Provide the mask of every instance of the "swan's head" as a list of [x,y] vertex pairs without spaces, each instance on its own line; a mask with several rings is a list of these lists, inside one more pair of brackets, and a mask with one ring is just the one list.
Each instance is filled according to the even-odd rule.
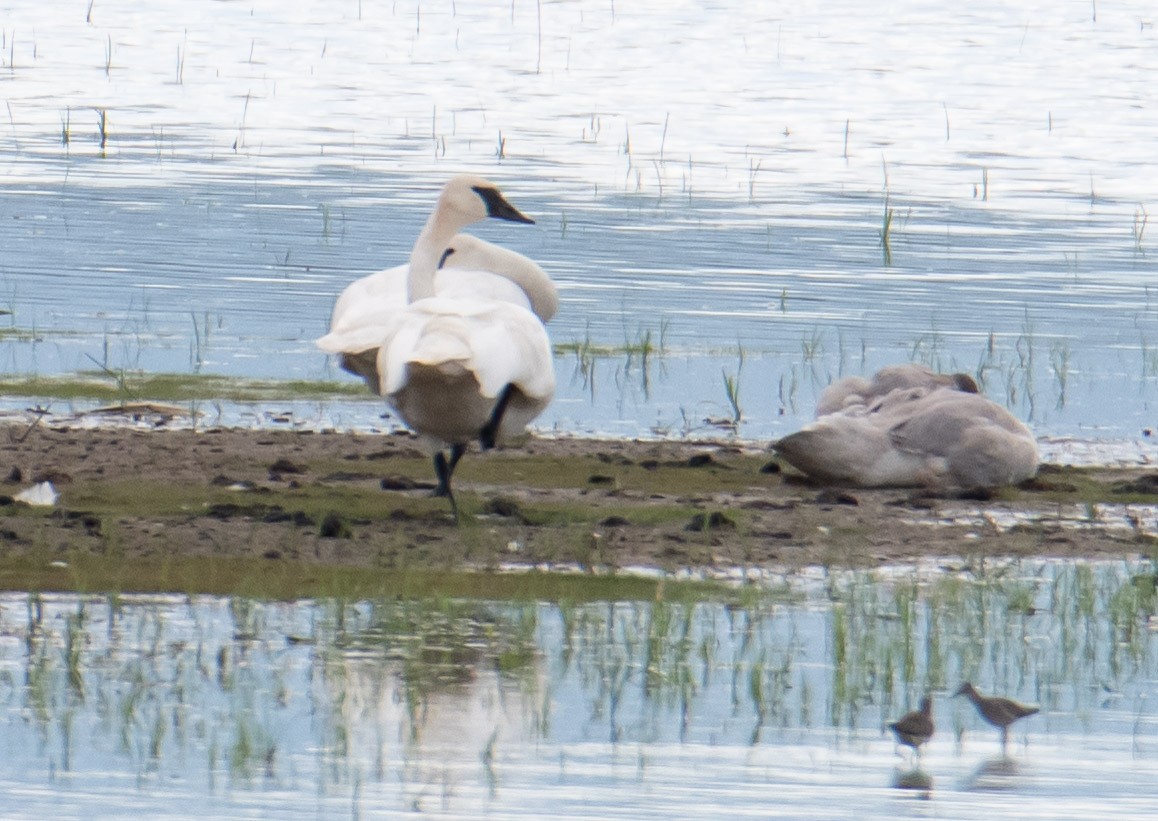
[[961,392],[976,394],[980,393],[980,389],[977,383],[969,374],[963,373],[955,373],[950,376],[953,385],[955,389]]
[[460,175],[451,179],[444,188],[439,200],[439,210],[461,227],[489,218],[496,218],[516,222],[533,224],[534,220],[522,213],[510,203],[506,199],[495,184],[481,177],[470,175]]

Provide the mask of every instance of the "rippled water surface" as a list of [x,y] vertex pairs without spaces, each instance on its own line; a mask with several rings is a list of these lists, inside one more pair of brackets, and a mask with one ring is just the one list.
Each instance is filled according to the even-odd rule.
[[[990,395],[1006,402],[1044,434],[1132,440],[1151,424],[1158,363],[1158,318],[1149,288],[1154,271],[1153,89],[1158,78],[1158,47],[1150,3],[974,3],[965,11],[906,3],[887,12],[861,4],[574,2],[161,2],[100,1],[70,5],[9,2],[0,14],[0,141],[0,293],[8,311],[0,361],[7,372],[53,374],[102,368],[311,379],[337,376],[311,340],[324,331],[332,298],[354,277],[403,261],[442,181],[462,169],[486,173],[538,221],[536,226],[482,225],[477,233],[536,257],[561,285],[564,307],[552,324],[561,389],[542,426],[577,432],[700,434],[705,419],[734,416],[724,380],[737,379],[743,436],[787,433],[810,415],[816,391],[834,377],[909,358],[980,374]],[[343,425],[375,425],[381,406],[372,402],[323,407],[317,414]]]
[[[541,427],[569,433],[725,435],[715,421],[736,416],[724,384],[738,385],[739,436],[765,439],[797,428],[831,378],[911,359],[978,374],[988,393],[1031,422],[1052,458],[1089,461],[1088,441],[1118,442],[1117,457],[1146,461],[1158,456],[1147,435],[1158,390],[1154,143],[1158,45],[1151,3],[830,4],[596,0],[283,3],[279,0],[97,0],[65,4],[12,0],[0,5],[0,362],[5,375],[139,371],[316,380],[345,378],[314,347],[336,295],[351,279],[404,260],[442,182],[464,169],[492,177],[537,225],[479,224],[476,233],[535,257],[560,284],[563,308],[551,325],[560,390]],[[567,818],[842,817],[1053,818],[1154,818],[1156,660],[1152,567],[1016,564],[981,574],[918,571],[791,580],[748,604],[369,602],[3,595],[0,601],[0,785],[5,818],[151,817],[384,817],[410,811],[438,817]],[[1008,752],[952,690],[964,678],[1043,707],[1015,728]],[[933,691],[938,729],[917,771],[879,728]],[[380,426],[382,406],[368,400],[286,404],[302,423]]]
[[[1153,778],[1158,761],[1158,643],[1152,566],[1024,564],[971,573],[920,570],[800,576],[774,581],[745,605],[618,602],[565,605],[454,600],[262,603],[242,599],[3,595],[0,600],[0,782],[6,818],[124,817],[387,817],[411,811],[434,817],[565,818],[1094,818],[1149,819],[1158,809]],[[996,733],[953,691],[962,678],[1042,707],[1014,727],[1004,756]],[[924,691],[933,693],[937,731],[917,765],[880,728],[913,706]]]

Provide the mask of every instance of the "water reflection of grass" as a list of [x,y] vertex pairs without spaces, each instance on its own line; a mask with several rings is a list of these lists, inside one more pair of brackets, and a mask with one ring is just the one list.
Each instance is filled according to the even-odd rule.
[[[439,794],[454,807],[456,782],[476,777],[493,792],[503,786],[509,746],[566,736],[611,743],[640,742],[640,775],[648,768],[647,743],[666,740],[752,744],[800,741],[800,732],[820,724],[875,742],[880,722],[932,691],[945,737],[977,726],[968,710],[945,703],[948,689],[968,677],[996,691],[1040,701],[1045,711],[1091,718],[1106,694],[1145,697],[1137,685],[1154,677],[1158,643],[1146,625],[1156,606],[1153,564],[1110,565],[972,562],[954,572],[831,571],[820,594],[746,588],[742,596],[668,597],[679,585],[630,600],[590,601],[576,588],[555,588],[555,604],[544,601],[545,589],[525,590],[508,603],[477,598],[496,592],[476,576],[469,587],[415,585],[372,596],[298,599],[294,605],[236,597],[227,601],[90,596],[68,601],[37,594],[2,604],[5,633],[21,640],[3,646],[19,709],[41,741],[37,750],[66,772],[92,765],[84,749],[96,744],[102,772],[128,765],[141,783],[174,778],[216,789],[259,783],[327,792],[374,782],[391,784],[399,801],[416,806]],[[1137,733],[1143,708],[1127,707]]]
[[1084,564],[1033,566],[1004,562],[993,566],[977,565],[969,572],[944,575],[919,583],[916,577],[883,583],[869,574],[846,574],[834,588],[830,632],[833,650],[831,721],[855,727],[859,708],[880,704],[884,715],[902,710],[926,692],[942,692],[964,680],[984,681],[994,690],[1041,702],[1046,707],[1066,707],[1085,698],[1077,691],[1117,691],[1156,661],[1154,641],[1145,626],[1154,608],[1151,571],[1131,573]]

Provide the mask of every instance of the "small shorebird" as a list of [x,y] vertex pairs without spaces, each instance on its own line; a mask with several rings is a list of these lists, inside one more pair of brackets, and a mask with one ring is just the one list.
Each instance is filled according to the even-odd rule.
[[888,727],[896,736],[898,743],[914,749],[918,757],[920,756],[920,747],[933,736],[935,728],[932,716],[932,699],[928,696],[924,696],[920,701],[919,710],[907,713],[895,722],[889,724]]
[[982,696],[970,682],[964,682],[953,697],[964,695],[971,701],[985,721],[1001,730],[1002,746],[1003,751],[1007,745],[1008,726],[1019,719],[1038,713],[1039,707],[1021,704],[1010,699],[998,696]]

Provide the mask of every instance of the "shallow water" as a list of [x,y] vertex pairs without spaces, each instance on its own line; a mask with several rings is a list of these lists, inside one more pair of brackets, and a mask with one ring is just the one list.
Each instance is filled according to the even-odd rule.
[[[784,5],[576,2],[522,3],[347,2],[311,7],[267,1],[148,4],[106,0],[68,10],[21,0],[0,17],[0,84],[6,104],[0,227],[0,286],[13,329],[0,338],[0,363],[7,372],[53,374],[100,368],[317,378],[336,375],[310,341],[324,331],[331,301],[349,279],[404,259],[442,180],[464,168],[493,176],[538,225],[480,225],[477,232],[536,257],[560,283],[564,307],[550,328],[555,342],[652,348],[646,362],[619,349],[593,359],[563,351],[556,362],[561,389],[541,426],[571,432],[679,435],[719,431],[703,420],[732,416],[724,376],[739,378],[742,436],[761,438],[790,431],[810,415],[817,391],[832,378],[911,358],[980,374],[987,390],[1047,434],[1135,442],[1151,423],[1156,390],[1158,319],[1149,290],[1154,254],[1147,205],[1155,200],[1149,94],[1158,73],[1153,14],[1146,2],[1083,5],[975,3],[966,12],[899,6],[886,15],[852,2],[822,9]],[[376,425],[379,405],[354,403],[330,409],[345,425]],[[888,261],[881,238],[890,211]]]
[[[612,602],[574,605],[472,601],[302,601],[284,604],[210,598],[4,594],[0,599],[0,782],[7,818],[84,817],[98,805],[107,816],[189,817],[191,804],[215,817],[375,817],[414,810],[437,817],[608,818],[809,817],[1096,818],[1152,818],[1158,804],[1153,792],[1158,666],[1152,566],[1029,564],[993,566],[980,575],[931,568],[767,578],[767,596],[752,595],[747,605]],[[1015,725],[1006,757],[994,732],[952,690],[962,678],[1041,706],[1042,712]],[[912,707],[925,688],[934,693],[938,732],[926,747],[917,776],[880,726]],[[905,777],[925,786],[915,790],[895,787]]]

